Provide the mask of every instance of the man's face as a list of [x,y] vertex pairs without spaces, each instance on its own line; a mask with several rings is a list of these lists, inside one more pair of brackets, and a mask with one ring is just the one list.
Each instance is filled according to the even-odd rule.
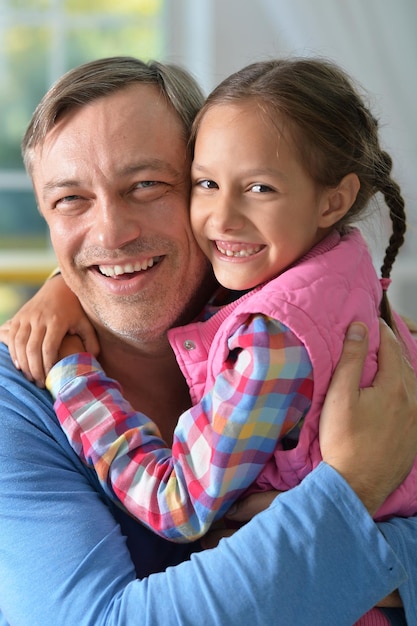
[[154,339],[181,319],[185,306],[191,308],[187,321],[196,314],[202,303],[195,295],[208,271],[207,262],[194,240],[189,223],[189,163],[182,127],[175,111],[166,102],[156,86],[136,84],[65,114],[47,136],[43,146],[37,148],[34,155],[33,182],[40,209],[48,224],[54,249],[64,278],[79,298],[85,310],[99,329],[104,327],[132,341]]

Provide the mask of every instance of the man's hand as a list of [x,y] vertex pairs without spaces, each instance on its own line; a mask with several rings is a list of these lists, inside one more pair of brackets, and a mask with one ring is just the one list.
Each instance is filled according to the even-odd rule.
[[[417,453],[417,381],[413,370],[404,356],[400,344],[390,329],[381,321],[381,343],[379,353],[379,370],[371,387],[360,389],[359,385],[368,347],[367,330],[363,324],[355,323],[349,328],[341,358],[335,372],[324,403],[320,423],[320,442],[323,459],[341,473],[357,493],[371,513],[375,512],[385,499],[408,474]],[[267,508],[279,492],[272,491],[252,495],[236,503],[226,516],[232,520],[245,522],[261,511]]]
[[417,453],[417,384],[414,372],[404,356],[400,345],[391,330],[381,321],[381,342],[378,360],[379,368],[372,387],[359,389],[360,376],[367,351],[367,329],[361,324],[354,324],[350,327],[344,346],[344,350],[330,386],[322,412],[320,423],[320,442],[323,459],[337,470],[348,482],[372,514],[376,511],[390,493],[399,485],[409,472]]

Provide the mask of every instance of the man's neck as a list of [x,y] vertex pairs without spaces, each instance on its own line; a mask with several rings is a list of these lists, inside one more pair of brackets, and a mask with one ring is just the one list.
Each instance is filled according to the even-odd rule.
[[101,344],[100,362],[107,375],[115,379],[122,385],[123,395],[130,403],[134,409],[143,413],[153,420],[157,424],[166,443],[171,447],[172,441],[172,435],[180,414],[191,406],[188,387],[181,373],[172,350],[166,338],[152,343],[148,342],[145,346],[132,345],[119,338],[115,341],[108,341],[104,338],[100,338]]

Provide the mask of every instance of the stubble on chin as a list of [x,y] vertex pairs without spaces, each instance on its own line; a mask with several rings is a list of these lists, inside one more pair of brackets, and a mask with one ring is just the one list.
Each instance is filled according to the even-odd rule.
[[188,300],[180,290],[175,290],[168,300],[166,292],[158,288],[158,294],[146,294],[141,293],[134,296],[116,299],[104,297],[91,298],[91,293],[84,307],[91,321],[97,329],[99,335],[103,333],[107,338],[111,335],[129,343],[139,345],[165,340],[167,331],[178,323],[180,319],[184,318],[187,304],[184,300]]
[[[165,270],[149,289],[127,296],[112,296],[99,289],[93,282],[88,280],[88,270],[82,277],[79,270],[75,270],[79,277],[77,289],[79,298],[88,316],[99,332],[112,335],[130,343],[141,344],[166,338],[167,331],[172,327],[189,323],[200,313],[215,288],[215,283],[211,266],[207,258],[199,254],[197,259],[194,252],[190,255],[192,259],[186,265],[184,270],[183,256],[172,242],[165,242],[163,250],[169,250],[169,271]],[[156,249],[156,242],[144,246],[150,249]],[[133,255],[140,248],[135,245],[135,251],[129,251]],[[83,256],[85,264],[86,252]],[[140,249],[144,247],[142,242]]]

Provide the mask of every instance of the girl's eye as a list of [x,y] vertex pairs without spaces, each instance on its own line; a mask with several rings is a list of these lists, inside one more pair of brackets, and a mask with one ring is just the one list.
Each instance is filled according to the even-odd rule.
[[254,184],[250,189],[250,191],[257,193],[261,193],[270,192],[272,191],[272,188],[266,185],[262,184],[258,183],[260,184]]
[[196,185],[205,189],[217,189],[218,187],[218,185],[212,180],[211,180],[205,179],[207,180],[202,180],[197,182]]

